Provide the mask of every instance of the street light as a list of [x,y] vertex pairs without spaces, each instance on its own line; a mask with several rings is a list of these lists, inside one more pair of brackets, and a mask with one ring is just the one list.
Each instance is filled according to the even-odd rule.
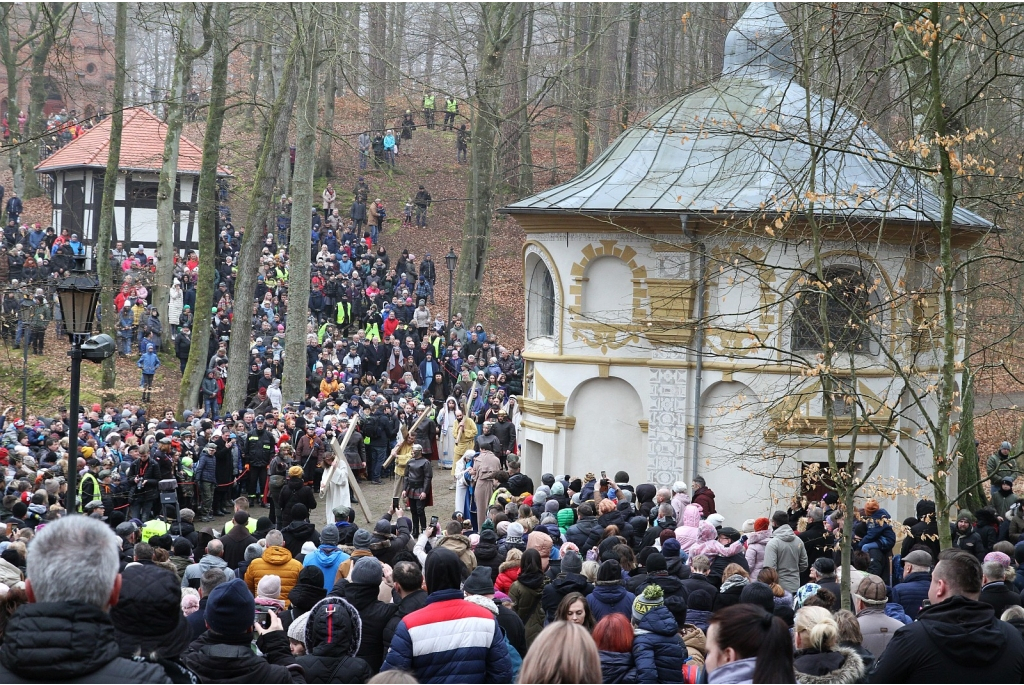
[[68,455],[66,507],[68,514],[77,513],[77,471],[81,362],[83,358],[82,341],[92,333],[96,307],[100,293],[100,285],[84,268],[84,257],[76,257],[74,270],[56,286],[63,322],[71,343],[71,350],[67,353],[71,358],[70,417],[73,425],[69,427],[68,440]]
[[452,317],[453,295],[453,289],[454,273],[457,266],[458,256],[451,247],[449,252],[445,257],[446,266],[449,272],[449,294],[448,317],[448,326],[451,326]]

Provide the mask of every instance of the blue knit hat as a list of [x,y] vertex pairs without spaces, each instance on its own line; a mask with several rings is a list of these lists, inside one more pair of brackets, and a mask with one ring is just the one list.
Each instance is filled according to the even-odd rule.
[[254,598],[244,581],[236,578],[226,583],[219,585],[211,592],[205,612],[205,620],[210,630],[223,635],[238,635],[249,631],[253,627],[255,612],[255,605]]

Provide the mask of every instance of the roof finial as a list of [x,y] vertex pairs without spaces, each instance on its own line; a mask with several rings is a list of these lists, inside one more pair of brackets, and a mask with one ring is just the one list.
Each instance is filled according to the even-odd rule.
[[790,78],[793,72],[793,48],[790,30],[778,12],[774,2],[752,2],[726,37],[723,74],[762,80]]

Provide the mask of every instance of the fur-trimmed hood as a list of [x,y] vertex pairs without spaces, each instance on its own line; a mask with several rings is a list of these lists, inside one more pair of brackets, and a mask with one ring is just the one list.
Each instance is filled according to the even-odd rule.
[[484,596],[467,594],[465,600],[486,609],[496,616],[498,615],[498,609],[496,604],[490,599]]
[[794,666],[797,684],[849,684],[861,682],[865,672],[862,658],[852,649],[840,646],[836,646],[831,652],[800,651],[795,655]]

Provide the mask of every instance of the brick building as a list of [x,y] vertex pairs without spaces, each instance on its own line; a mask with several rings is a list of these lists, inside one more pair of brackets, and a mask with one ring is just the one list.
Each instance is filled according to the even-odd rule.
[[[66,41],[59,41],[51,51],[47,70],[45,114],[49,115],[62,109],[74,110],[81,116],[91,116],[102,105],[109,111],[109,100],[114,78],[114,66],[113,43],[93,14],[79,6],[71,17],[72,27]],[[17,28],[11,35],[12,41],[18,39],[29,26],[25,5],[18,4],[14,9]],[[27,65],[23,69],[17,99],[19,111],[26,108],[29,96],[29,73]],[[6,114],[8,107],[8,88],[6,72],[0,67],[0,114]],[[10,118],[13,127],[18,112],[14,111]],[[29,48],[25,48],[22,55],[27,55]]]

